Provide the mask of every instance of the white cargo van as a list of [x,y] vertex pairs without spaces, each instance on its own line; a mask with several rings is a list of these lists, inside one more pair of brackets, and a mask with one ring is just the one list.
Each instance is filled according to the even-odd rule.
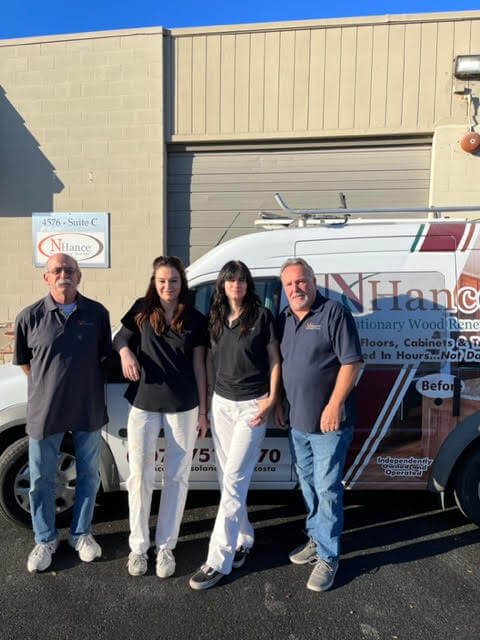
[[[430,489],[446,496],[451,492],[465,515],[480,526],[480,224],[473,221],[438,219],[328,221],[328,216],[320,225],[263,232],[237,238],[214,248],[187,269],[196,307],[207,313],[217,273],[228,259],[241,259],[250,267],[262,302],[276,314],[286,304],[279,279],[279,270],[286,257],[304,257],[314,268],[320,293],[340,300],[351,310],[359,331],[365,364],[357,381],[358,423],[343,477],[347,489]],[[28,472],[24,434],[26,385],[22,372],[8,364],[0,369],[0,482],[0,511],[13,521],[28,521]],[[128,409],[118,360],[114,358],[110,364],[107,394],[110,421],[104,430],[101,476],[104,492],[124,489],[128,472],[126,421]],[[285,433],[271,425],[253,477],[253,488],[294,488],[296,483]],[[208,438],[197,443],[192,461],[191,488],[213,488],[217,484],[212,440]],[[57,502],[57,512],[68,514],[72,506],[74,486],[73,454],[67,437],[60,463]],[[158,442],[157,487],[161,489],[162,439]]]

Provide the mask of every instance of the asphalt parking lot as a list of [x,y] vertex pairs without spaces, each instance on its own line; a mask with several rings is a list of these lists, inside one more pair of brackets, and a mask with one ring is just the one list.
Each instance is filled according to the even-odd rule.
[[455,507],[441,512],[436,497],[427,493],[347,493],[342,562],[333,590],[319,595],[305,589],[309,569],[288,564],[287,552],[302,541],[303,504],[299,492],[250,492],[249,509],[256,531],[256,546],[246,565],[208,592],[193,592],[188,585],[188,577],[205,560],[209,533],[212,527],[218,498],[217,492],[191,492],[176,553],[177,573],[166,581],[155,577],[153,559],[147,577],[131,578],[126,571],[128,525],[126,494],[110,495],[95,520],[94,532],[103,549],[103,557],[91,565],[82,564],[66,542],[67,530],[61,530],[62,543],[49,570],[43,574],[29,575],[24,565],[32,544],[32,534],[0,520],[0,640],[87,639],[198,639],[373,640],[477,640],[480,636],[480,529],[465,521]]

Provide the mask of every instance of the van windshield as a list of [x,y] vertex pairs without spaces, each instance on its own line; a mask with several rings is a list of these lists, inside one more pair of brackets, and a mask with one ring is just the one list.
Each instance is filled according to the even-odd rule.
[[[278,315],[281,295],[281,283],[279,278],[255,278],[254,281],[256,291],[263,305],[270,310],[275,317]],[[192,288],[191,292],[193,296],[193,302],[196,309],[207,316],[209,310],[215,286],[215,282],[209,282]]]

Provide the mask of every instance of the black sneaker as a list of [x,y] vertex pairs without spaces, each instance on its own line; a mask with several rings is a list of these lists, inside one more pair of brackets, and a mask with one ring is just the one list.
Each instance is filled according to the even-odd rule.
[[225,574],[223,574],[204,564],[190,579],[189,584],[192,589],[197,590],[204,590],[214,586],[216,584],[223,578]]
[[232,566],[235,568],[239,568],[243,566],[245,562],[250,551],[250,549],[246,547],[242,546],[241,546],[236,550]]

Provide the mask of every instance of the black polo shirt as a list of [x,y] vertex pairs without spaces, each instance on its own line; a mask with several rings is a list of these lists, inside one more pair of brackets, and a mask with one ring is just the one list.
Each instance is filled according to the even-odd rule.
[[[184,412],[192,409],[199,404],[198,392],[193,367],[193,349],[198,346],[205,346],[207,342],[207,326],[205,316],[193,308],[189,309],[180,334],[168,327],[160,337],[155,333],[149,321],[144,321],[141,332],[135,320],[136,314],[144,308],[144,298],[139,298],[121,320],[128,333],[122,334],[128,338],[129,346],[139,345],[137,355],[141,367],[140,380],[129,385],[125,394],[126,399],[137,408],[149,411],[171,413]],[[119,339],[115,338],[115,348],[119,350],[126,343],[120,334]]]
[[210,346],[212,352],[216,376],[215,381],[215,392],[222,397],[232,400],[239,401],[248,400],[260,397],[269,391],[270,369],[267,345],[276,340],[276,336],[273,317],[270,311],[263,307],[259,307],[257,317],[253,325],[246,334],[240,335],[240,324],[238,318],[230,328],[226,323],[218,343]]
[[[338,302],[327,299],[318,294],[308,314],[300,321],[288,306],[279,316],[278,326],[282,366],[283,383],[290,408],[290,425],[294,428],[307,433],[319,432],[321,415],[332,394],[341,365],[363,360],[356,326],[352,316],[345,306]],[[353,425],[355,421],[354,389],[349,395],[345,404],[345,424]]]
[[108,311],[99,303],[77,293],[75,310],[66,318],[50,294],[20,312],[15,322],[15,342],[13,362],[18,365],[30,364],[31,368],[28,378],[27,432],[34,439],[43,439],[55,433],[78,430],[89,431],[97,430],[108,422],[104,391],[104,377],[100,362],[111,354],[111,333]]

